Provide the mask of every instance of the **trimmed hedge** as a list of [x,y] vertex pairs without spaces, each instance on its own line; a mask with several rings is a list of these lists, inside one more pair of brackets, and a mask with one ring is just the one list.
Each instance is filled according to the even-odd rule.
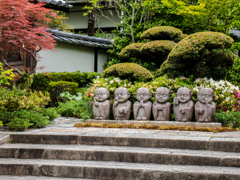
[[172,41],[166,40],[160,40],[155,41],[152,41],[147,43],[142,46],[141,50],[141,54],[144,54],[144,57],[147,59],[151,59],[151,61],[155,63],[157,67],[161,67],[159,66],[166,60],[168,55],[171,51],[176,45],[176,43]]
[[134,81],[149,81],[153,79],[154,77],[151,73],[151,72],[139,65],[135,63],[120,63],[110,66],[109,68],[105,69],[103,73],[103,77],[108,77],[113,76],[118,77],[122,79],[127,79],[133,82]]
[[156,40],[173,40],[182,37],[182,31],[180,29],[169,26],[156,26],[158,27],[154,27],[147,30],[142,33],[141,38],[145,39]]
[[141,50],[140,52],[141,47],[145,44],[143,43],[135,43],[131,44],[127,46],[123,49],[122,50],[119,54],[120,57],[124,59],[137,58],[139,58],[141,55]]
[[92,82],[92,79],[94,79],[99,75],[100,77],[101,73],[93,72],[87,73],[89,72],[81,72],[83,73],[77,72],[52,72],[50,73],[39,73],[34,75],[33,79],[32,88],[33,90],[37,90],[46,91],[46,89],[48,89],[50,81],[63,81],[74,82],[78,84],[78,87],[86,87],[87,85],[88,84]]
[[177,45],[170,53],[168,57],[168,60],[163,63],[158,71],[158,76],[167,75],[172,78],[173,77],[185,76],[186,77],[192,75],[196,78],[201,77],[206,77],[216,79],[224,79],[229,69],[233,65],[235,54],[230,51],[233,42],[234,42],[232,38],[224,34],[216,32],[201,32],[190,35],[182,40]]

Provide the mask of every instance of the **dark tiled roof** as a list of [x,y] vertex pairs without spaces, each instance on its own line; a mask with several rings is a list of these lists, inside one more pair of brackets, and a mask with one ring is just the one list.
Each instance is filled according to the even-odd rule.
[[43,1],[47,4],[50,4],[62,7],[68,8],[72,8],[74,6],[72,5],[71,5],[67,2],[63,0],[37,0],[39,1]]
[[56,30],[50,30],[50,33],[51,31],[53,37],[58,41],[67,42],[69,43],[80,44],[88,46],[97,47],[106,48],[110,48],[111,41],[110,40],[101,38],[93,37],[85,35],[76,34],[70,33],[65,32]]

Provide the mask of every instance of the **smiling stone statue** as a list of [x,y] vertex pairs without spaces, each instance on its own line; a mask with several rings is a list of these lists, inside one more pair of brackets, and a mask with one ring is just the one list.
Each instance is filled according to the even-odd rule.
[[155,100],[156,100],[153,104],[153,108],[152,110],[154,118],[157,121],[168,121],[170,120],[171,110],[171,105],[169,101],[170,97],[171,97],[169,88],[164,87],[159,87],[156,91],[155,96]]
[[198,93],[197,95],[198,101],[195,106],[195,113],[196,121],[199,122],[212,122],[214,121],[214,117],[216,110],[216,106],[214,102],[213,101],[215,97],[214,92],[211,88],[201,88]]
[[101,87],[101,88],[96,89],[94,94],[94,98],[93,109],[94,119],[99,120],[108,120],[110,115],[111,106],[111,102],[108,99],[110,95],[109,91],[105,88]]
[[183,122],[190,122],[192,119],[193,113],[193,109],[194,105],[193,101],[189,100],[192,98],[192,93],[190,89],[185,87],[181,87],[183,88],[179,88],[177,92],[177,96],[174,99],[174,114],[176,121]]
[[152,95],[149,90],[149,89],[143,87],[138,89],[135,95],[135,97],[138,101],[135,102],[133,107],[134,115],[134,119],[137,120],[150,120],[151,116],[152,102],[148,100],[152,97]]
[[131,103],[128,99],[130,98],[130,94],[128,90],[126,88],[120,87],[116,89],[114,93],[114,100],[113,109],[114,119],[117,120],[128,120],[130,119],[131,107]]

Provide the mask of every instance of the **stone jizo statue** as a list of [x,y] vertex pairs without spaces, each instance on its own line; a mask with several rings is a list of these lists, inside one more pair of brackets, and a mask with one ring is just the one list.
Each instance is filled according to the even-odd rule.
[[114,119],[117,120],[128,120],[130,119],[131,107],[131,103],[128,99],[130,98],[130,94],[128,90],[126,88],[122,87],[118,88],[117,88],[114,93],[114,100],[113,109]]
[[214,102],[213,101],[215,97],[214,92],[211,88],[201,88],[198,93],[197,95],[198,101],[195,106],[195,113],[196,121],[199,122],[214,122],[214,117],[216,110],[216,106]]
[[177,92],[177,96],[174,99],[174,105],[173,110],[174,108],[174,114],[176,121],[183,122],[190,122],[192,120],[194,104],[192,100],[191,102],[192,94],[192,93],[190,89],[185,87],[181,87],[183,88],[179,88]]
[[133,108],[134,114],[134,119],[137,120],[150,120],[151,116],[152,102],[148,100],[151,99],[152,95],[149,90],[150,89],[146,88],[143,87],[138,89],[135,95],[135,97],[137,100],[134,104]]
[[170,97],[171,99],[170,90],[168,88],[164,87],[160,87],[156,90],[155,95],[155,100],[156,100],[153,104],[152,113],[153,111],[154,120],[159,121],[168,121],[170,120],[171,110],[171,105],[169,101]]
[[110,116],[111,104],[111,103],[108,99],[110,95],[109,91],[105,88],[101,87],[97,89],[96,89],[94,94],[94,98],[93,109],[94,119],[99,120],[108,120]]

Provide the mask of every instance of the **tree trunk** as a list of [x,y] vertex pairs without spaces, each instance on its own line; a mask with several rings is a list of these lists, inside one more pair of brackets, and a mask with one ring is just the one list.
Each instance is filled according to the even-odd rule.
[[[88,13],[88,36],[94,36],[95,34],[95,13],[93,9],[91,13]],[[91,5],[88,1],[87,5],[90,6]]]

